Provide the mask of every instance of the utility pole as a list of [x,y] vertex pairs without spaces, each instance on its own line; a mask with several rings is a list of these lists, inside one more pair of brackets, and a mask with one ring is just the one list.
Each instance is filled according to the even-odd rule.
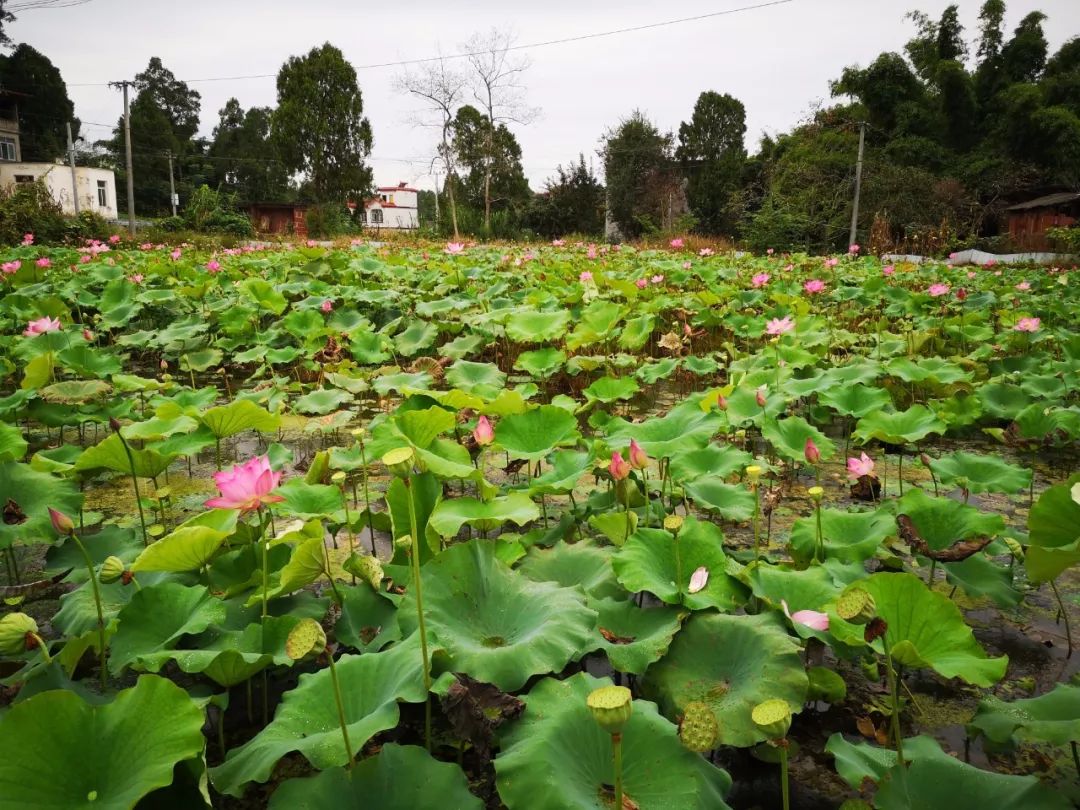
[[110,82],[109,87],[121,87],[123,92],[124,116],[124,129],[127,187],[128,227],[130,236],[134,237],[136,232],[134,205],[134,185],[130,123],[129,88],[134,83],[127,80],[117,82]]
[[67,121],[66,128],[67,133],[68,153],[72,180],[74,211],[77,217],[80,212],[80,206],[78,196],[77,174],[76,170],[74,146],[73,141],[71,123]]
[[170,190],[171,213],[174,218],[177,214],[177,197],[175,191],[173,168],[173,155],[171,150],[167,150],[167,155],[169,168]]
[[860,122],[860,131],[856,173],[852,216],[848,242],[849,246],[857,243],[857,232],[863,164],[866,122]]
[[439,175],[437,172],[435,175],[435,231],[437,235],[439,233],[440,223],[439,200]]

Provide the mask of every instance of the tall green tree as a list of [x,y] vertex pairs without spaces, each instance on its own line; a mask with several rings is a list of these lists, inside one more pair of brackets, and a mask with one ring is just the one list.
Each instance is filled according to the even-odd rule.
[[0,0],[0,46],[5,46],[10,44],[11,40],[5,29],[5,25],[14,21],[15,17],[12,13],[5,8],[6,0]]
[[471,105],[465,105],[456,112],[453,128],[453,142],[457,155],[456,165],[459,172],[459,187],[463,197],[462,202],[476,210],[485,212],[485,227],[490,224],[489,212],[508,211],[519,212],[528,203],[530,192],[521,162],[522,150],[515,136],[505,125],[497,124],[492,128],[490,118]]
[[135,87],[138,94],[137,99],[162,111],[169,120],[171,132],[181,144],[188,143],[194,138],[199,126],[201,103],[201,95],[175,76],[172,71],[165,68],[159,57],[152,57],[146,69],[135,76]]
[[1002,50],[1002,65],[1006,79],[1010,82],[1033,82],[1037,80],[1046,64],[1048,52],[1048,44],[1041,24],[1048,18],[1041,11],[1034,11],[1025,16],[1015,30],[1013,36]]
[[212,169],[214,181],[220,190],[235,196],[237,202],[284,201],[295,193],[288,173],[271,138],[272,109],[268,107],[253,107],[245,111],[236,98],[230,98],[219,112],[219,122],[213,131],[207,157]]
[[604,135],[601,153],[603,158],[609,215],[625,237],[634,238],[651,229],[660,227],[664,220],[664,204],[681,183],[672,154],[673,139],[670,133],[663,133],[641,111],[637,110]]
[[731,95],[705,91],[698,96],[690,121],[681,123],[678,134],[679,144],[675,153],[687,178],[687,196],[691,210],[697,221],[697,227],[702,233],[731,235],[736,225],[730,200],[738,187],[746,157],[744,138],[746,129],[744,104]]
[[543,192],[535,196],[530,204],[525,223],[528,228],[545,237],[552,238],[574,233],[595,237],[602,236],[604,227],[604,187],[585,161],[583,155],[579,155],[579,160],[566,168],[557,166],[557,176],[548,180]]
[[66,85],[59,71],[47,57],[29,45],[22,43],[17,46],[10,55],[0,57],[0,87],[26,95],[18,103],[21,152],[24,160],[51,162],[66,152],[66,123],[71,121],[73,138],[78,139],[80,123],[74,114],[74,106],[68,95]]
[[369,121],[363,114],[363,101],[355,70],[337,47],[326,43],[301,57],[290,57],[280,70],[277,79],[277,107],[271,119],[272,138],[287,170],[306,174],[309,195],[319,203],[344,203],[347,199],[360,200],[371,190],[373,176],[371,168],[365,164],[372,147],[372,131]]

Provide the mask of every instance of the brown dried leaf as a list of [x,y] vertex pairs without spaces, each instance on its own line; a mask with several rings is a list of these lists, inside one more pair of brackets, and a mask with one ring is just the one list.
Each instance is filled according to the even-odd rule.
[[613,644],[629,644],[635,641],[635,637],[629,637],[619,636],[606,628],[600,626],[599,631],[606,641]]
[[445,713],[458,737],[469,742],[483,761],[490,759],[494,732],[504,721],[515,718],[523,712],[524,704],[521,700],[500,690],[494,685],[478,681],[462,673],[455,673],[456,682],[451,685],[442,701]]

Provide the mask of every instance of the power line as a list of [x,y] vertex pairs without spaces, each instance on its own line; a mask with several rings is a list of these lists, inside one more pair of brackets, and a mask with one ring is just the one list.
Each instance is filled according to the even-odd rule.
[[[687,17],[556,39],[511,46],[506,50],[518,51],[591,40],[699,21],[788,4],[796,0],[770,0],[760,3]],[[485,53],[478,51],[431,57],[359,65],[353,66],[356,71],[398,67],[479,56]],[[185,79],[180,81],[187,83],[251,80],[257,79],[274,78],[279,74],[271,73]],[[72,83],[69,87],[105,86],[109,82],[93,82],[91,83]]]

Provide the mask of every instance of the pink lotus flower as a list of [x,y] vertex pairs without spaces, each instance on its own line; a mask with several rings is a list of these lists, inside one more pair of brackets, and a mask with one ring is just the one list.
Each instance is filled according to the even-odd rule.
[[811,438],[807,437],[804,447],[804,457],[808,464],[817,464],[821,458],[820,450]]
[[851,244],[848,250],[849,254],[856,254],[860,252],[860,246],[857,244]]
[[684,322],[682,326],[684,336],[689,338],[692,334],[692,329],[688,323]]
[[318,247],[318,242],[313,239],[308,239],[306,242],[306,247],[311,248]]
[[765,253],[769,256],[773,256],[775,252],[773,248],[768,248]]
[[977,274],[974,271],[970,271],[966,274],[968,279],[975,279]]
[[714,255],[714,249],[706,247],[699,250],[699,257],[708,257]]
[[592,272],[586,270],[581,272],[579,276],[579,282],[584,283],[590,282],[593,280],[593,276]]
[[47,268],[51,266],[51,260],[47,257],[42,257],[37,259],[35,263],[37,267],[42,268]]
[[650,280],[652,284],[657,285],[662,284],[665,278],[662,274],[658,274],[652,276]]
[[477,444],[482,447],[491,444],[494,439],[494,432],[491,423],[485,415],[481,415],[473,432],[473,436]]
[[778,336],[791,332],[795,325],[790,315],[782,318],[769,320],[766,325],[765,334],[773,336]]
[[806,292],[811,295],[821,293],[825,288],[825,282],[818,279],[813,279],[804,283],[803,287]]
[[967,293],[966,289],[962,288],[957,288],[955,295],[958,300],[962,302],[967,299]]
[[885,265],[882,269],[883,275],[887,277],[894,275],[895,271],[895,267],[891,265]]
[[465,247],[464,243],[456,242],[449,242],[444,249],[445,254],[456,255],[461,253],[464,251]]
[[551,243],[553,247],[563,247],[565,244],[565,240],[561,239],[554,239]]
[[1039,330],[1041,323],[1041,319],[1037,317],[1025,317],[1020,319],[1014,327],[1014,330],[1024,332],[1033,333]]
[[88,254],[84,254],[79,257],[79,263],[84,264],[92,262],[92,256]]
[[33,244],[34,240],[34,234],[29,232],[24,234],[22,241],[22,246],[28,246]]
[[1031,286],[1029,282],[1025,280],[1015,285],[1015,289],[1019,291],[1027,291],[1031,289]]
[[120,243],[121,239],[121,236],[117,234],[113,234],[108,238],[108,242],[112,245],[116,245]]
[[221,265],[218,261],[214,260],[210,260],[206,265],[207,271],[212,274],[219,272],[221,269]]
[[147,242],[148,243],[142,243],[139,245],[139,249],[145,251],[153,250],[155,246],[151,243]]
[[764,408],[767,403],[767,386],[763,385],[756,389],[755,396],[755,401],[759,407]]
[[944,283],[936,283],[929,286],[927,290],[928,294],[932,297],[939,297],[948,294],[950,290],[949,285]]
[[767,273],[757,273],[752,278],[752,283],[753,287],[758,288],[765,286],[770,281],[770,275]]
[[670,248],[678,250],[684,248],[684,240],[678,237],[674,238],[670,241]]
[[596,259],[598,254],[597,255],[597,250],[595,245],[590,244],[587,249],[587,255],[586,253],[588,259]]
[[645,468],[649,465],[650,461],[649,457],[640,445],[635,439],[631,439],[628,455],[630,464],[635,469],[641,470]]
[[323,313],[328,313],[332,312],[333,308],[333,302],[329,299],[325,299],[321,304],[320,308]]
[[640,278],[635,281],[635,285],[636,285],[638,289],[644,289],[647,285],[648,281],[644,278]]
[[631,465],[616,450],[612,455],[608,470],[614,480],[619,481],[626,479],[630,475]]
[[4,274],[8,275],[16,273],[21,267],[21,261],[15,260],[16,261],[6,262],[0,265],[0,269]]
[[1001,270],[998,270],[994,271],[994,276],[997,277],[998,277],[1002,276],[1002,272]]
[[864,476],[876,477],[874,473],[875,462],[863,451],[858,458],[850,457],[847,460],[847,472],[850,479],[856,480]]
[[793,615],[790,611],[786,600],[780,600],[785,616],[794,623],[801,624],[815,630],[824,632],[829,630],[829,617],[827,613],[810,610],[804,610],[796,611]]
[[280,483],[281,473],[271,470],[268,456],[262,454],[228,470],[216,472],[213,477],[221,495],[206,501],[204,505],[208,508],[235,509],[247,512],[268,504],[284,501],[283,496],[270,494]]
[[93,333],[88,329],[84,329],[82,333],[83,338],[88,342],[92,342],[94,339]]
[[171,251],[169,255],[172,260],[176,261],[180,259],[182,255],[182,251],[180,248],[176,248]]
[[130,276],[130,281],[135,284],[138,285],[142,283],[144,279],[144,275],[137,273]]
[[689,261],[685,261],[682,265],[682,269],[686,270],[690,270],[692,267],[692,263]]
[[832,257],[825,260],[825,266],[829,268],[833,268],[839,265],[839,259],[835,257]]
[[709,577],[709,570],[704,565],[694,570],[691,576],[687,590],[689,594],[695,594],[703,590],[707,585]]
[[32,337],[41,334],[57,331],[61,329],[60,319],[56,319],[46,316],[37,320],[29,321],[27,329],[23,332],[24,336]]

